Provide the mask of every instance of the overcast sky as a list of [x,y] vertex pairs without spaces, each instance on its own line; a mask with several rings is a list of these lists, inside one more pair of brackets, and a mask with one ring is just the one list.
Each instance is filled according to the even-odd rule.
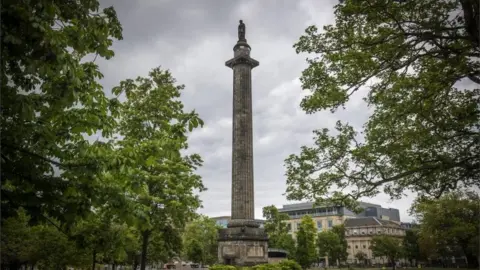
[[[186,85],[182,99],[187,109],[195,109],[205,122],[205,127],[191,135],[189,140],[191,149],[201,155],[205,164],[199,171],[208,190],[200,195],[204,206],[199,212],[212,216],[230,215],[231,187],[232,70],[223,64],[233,56],[232,49],[237,40],[238,21],[242,19],[246,25],[246,38],[252,48],[251,56],[260,62],[260,66],[253,70],[252,79],[253,104],[255,201],[256,218],[262,218],[262,207],[273,204],[279,207],[288,203],[284,195],[286,184],[284,160],[289,154],[299,152],[300,146],[313,143],[312,130],[326,127],[332,129],[337,120],[344,120],[357,127],[361,126],[368,117],[368,112],[360,96],[354,96],[346,110],[332,114],[328,112],[306,115],[299,106],[303,93],[298,79],[306,65],[304,55],[297,55],[292,46],[309,25],[315,24],[320,27],[333,22],[333,5],[339,0],[244,0],[240,1],[208,0],[100,0],[102,7],[113,5],[123,26],[123,40],[114,43],[115,57],[108,61],[97,61],[105,77],[102,82],[107,91],[124,79],[147,75],[152,68],[159,66],[170,70],[179,83]],[[407,211],[412,201],[412,197],[392,202],[386,195],[364,200],[399,209],[402,221],[410,221]]]

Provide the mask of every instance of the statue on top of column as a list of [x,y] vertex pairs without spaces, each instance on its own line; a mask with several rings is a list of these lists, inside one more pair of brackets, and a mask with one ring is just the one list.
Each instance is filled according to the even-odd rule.
[[245,25],[241,19],[239,22],[240,23],[238,27],[238,37],[240,41],[245,41],[245,35],[246,29]]

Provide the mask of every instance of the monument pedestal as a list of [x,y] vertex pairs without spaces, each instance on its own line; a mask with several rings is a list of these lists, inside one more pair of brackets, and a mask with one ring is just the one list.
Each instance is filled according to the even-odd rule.
[[268,263],[268,237],[263,228],[259,228],[259,224],[255,224],[254,220],[243,222],[244,226],[237,226],[240,220],[232,220],[228,227],[219,231],[218,246],[219,263],[223,264],[241,266],[252,266],[254,265]]

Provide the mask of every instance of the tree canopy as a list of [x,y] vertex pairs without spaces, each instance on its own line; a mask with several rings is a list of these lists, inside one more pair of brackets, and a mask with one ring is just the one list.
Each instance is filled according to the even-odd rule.
[[419,241],[420,249],[423,249],[422,253],[429,255],[432,258],[438,257],[443,258],[454,255],[458,252],[467,258],[469,266],[474,267],[478,267],[479,242],[480,196],[474,192],[458,192],[449,193],[437,200],[433,200],[425,199],[417,201],[412,208],[412,212],[419,221]]
[[183,252],[186,259],[196,263],[200,263],[203,265],[209,265],[215,263],[218,259],[218,247],[217,238],[219,229],[214,220],[205,216],[200,216],[188,224],[187,223],[183,236]]
[[316,232],[317,232],[314,221],[309,215],[303,216],[299,225],[298,231],[296,235],[296,261],[301,265],[303,269],[307,269],[316,261],[317,257],[316,244]]
[[85,159],[86,153],[98,152],[101,148],[98,143],[90,143],[84,135],[99,132],[108,137],[114,133],[118,101],[107,97],[98,81],[103,77],[94,61],[94,57],[110,58],[115,54],[109,49],[114,39],[122,39],[122,28],[112,7],[99,11],[99,1],[84,1],[52,2],[5,1],[1,7],[2,18],[1,75],[1,140],[2,216],[14,215],[17,208],[22,207],[35,219],[40,218],[46,214],[66,222],[89,210],[102,196],[92,196],[102,186],[95,174],[100,171],[94,159]]
[[373,256],[378,257],[386,257],[391,264],[394,270],[395,268],[396,262],[403,254],[403,248],[401,239],[394,237],[386,235],[379,236],[373,236],[370,247],[373,253]]
[[274,248],[283,249],[288,252],[288,258],[294,258],[295,254],[295,243],[293,238],[289,231],[288,224],[285,222],[290,219],[288,215],[284,213],[280,213],[274,205],[263,207],[263,216],[265,219],[264,227],[267,234],[269,238],[268,244],[269,248]]
[[[115,264],[130,261],[144,269],[148,260],[154,262],[167,260],[181,252],[181,235],[186,223],[195,216],[195,211],[201,204],[197,192],[205,190],[200,177],[195,172],[202,163],[201,156],[193,153],[186,154],[188,134],[204,124],[195,111],[185,111],[180,98],[184,86],[178,83],[167,69],[154,68],[147,76],[124,80],[112,89],[104,89],[99,81],[103,76],[95,62],[98,57],[109,59],[115,55],[110,48],[114,39],[122,40],[122,27],[112,6],[101,10],[97,0],[47,2],[9,1],[2,3],[1,90],[1,195],[2,225],[9,224],[12,229],[9,238],[2,237],[2,243],[15,249],[21,235],[30,230],[39,229],[45,237],[58,239],[58,243],[78,248],[94,268],[96,262]],[[25,260],[23,251],[19,253],[2,253],[10,264],[8,268],[17,269]],[[57,245],[50,245],[52,251],[77,252]],[[58,264],[68,256],[58,252]],[[19,222],[17,229],[11,222]],[[148,255],[148,250],[156,252]]]
[[332,231],[323,231],[318,233],[316,242],[318,250],[318,255],[321,257],[328,257],[330,265],[333,265],[336,260],[338,259],[338,255],[342,249],[343,246],[340,238],[337,234]]
[[339,224],[341,225],[336,225],[332,227],[332,232],[333,232],[339,236],[341,246],[340,247],[337,251],[335,255],[336,255],[334,259],[338,259],[340,261],[346,261],[348,256],[348,252],[347,251],[348,245],[345,234],[346,234],[346,229],[344,224]]
[[310,92],[301,102],[301,106],[308,114],[328,109],[333,112],[348,105],[349,100],[363,98],[371,112],[368,121],[360,128],[338,121],[334,133],[325,128],[314,131],[314,145],[301,147],[301,154],[293,154],[286,159],[287,177],[287,195],[289,199],[308,199],[344,203],[355,206],[354,200],[383,192],[394,199],[402,196],[405,190],[410,190],[424,196],[437,197],[446,192],[462,187],[468,188],[480,186],[480,163],[479,116],[480,88],[479,3],[473,0],[429,0],[421,1],[361,0],[346,0],[334,7],[335,22],[319,31],[318,26],[309,26],[294,46],[297,52],[312,54],[307,60],[308,66],[302,73],[301,80],[303,89]]

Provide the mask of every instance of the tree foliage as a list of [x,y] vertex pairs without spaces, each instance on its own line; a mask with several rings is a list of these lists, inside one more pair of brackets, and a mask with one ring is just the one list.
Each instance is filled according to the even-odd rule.
[[302,87],[311,93],[301,101],[301,107],[308,113],[329,109],[333,112],[353,98],[360,98],[361,94],[372,112],[361,130],[347,123],[337,122],[335,135],[327,129],[315,130],[314,146],[302,147],[300,154],[289,156],[286,160],[287,174],[287,194],[289,199],[308,199],[344,203],[353,207],[357,198],[375,195],[382,191],[394,198],[400,198],[406,189],[426,196],[437,197],[458,187],[480,187],[480,160],[479,119],[480,85],[479,10],[478,0],[427,0],[423,1],[359,0],[347,0],[335,6],[335,23],[324,27],[321,33],[316,26],[309,26],[294,47],[298,53],[309,53],[315,55],[307,60],[309,66],[303,72],[301,77]]
[[[114,264],[130,261],[135,265],[141,262],[143,270],[148,259],[153,262],[170,259],[181,252],[181,232],[201,204],[196,192],[205,190],[200,177],[194,172],[203,162],[198,154],[186,154],[188,133],[204,124],[195,111],[186,112],[179,98],[185,86],[177,84],[169,70],[155,68],[145,77],[123,80],[111,91],[103,89],[99,81],[103,76],[95,62],[98,57],[110,59],[114,54],[110,47],[115,39],[122,39],[122,28],[112,7],[100,10],[98,0],[74,1],[5,1],[1,6],[2,21],[1,72],[1,182],[2,225],[18,221],[18,228],[10,224],[10,237],[1,240],[14,251],[20,242],[30,240],[16,238],[34,229],[47,238],[55,238],[58,244],[73,246],[73,250],[35,240],[33,246],[44,245],[59,257],[51,261],[64,268],[65,252],[82,252],[94,267],[96,262]],[[24,262],[24,252],[2,253],[13,265]],[[17,211],[23,208],[30,224],[23,226],[25,220]],[[58,267],[49,265],[48,270]],[[147,250],[155,252],[148,256]]]
[[423,199],[418,200],[412,207],[412,212],[420,222],[420,232],[419,230],[420,246],[424,249],[428,249],[430,256],[443,258],[454,255],[459,250],[463,256],[467,258],[468,262],[471,267],[478,267],[479,244],[480,196],[474,192],[457,192],[449,193],[437,200]]
[[368,258],[366,253],[362,252],[363,251],[358,251],[355,255],[355,257],[358,261],[360,264],[364,264],[366,259]]
[[83,0],[62,2],[4,1],[1,7],[2,20],[1,73],[1,142],[2,216],[14,215],[17,208],[22,207],[35,219],[42,217],[45,213],[64,222],[70,222],[100,202],[102,196],[96,196],[103,186],[94,174],[100,171],[94,159],[88,159],[86,154],[100,151],[101,147],[98,143],[90,143],[84,135],[100,132],[105,136],[111,136],[114,131],[117,112],[117,101],[108,99],[97,80],[103,77],[94,61],[94,57],[112,58],[114,52],[109,49],[114,39],[122,39],[122,29],[113,8],[105,8],[100,13],[98,1]]
[[290,219],[288,215],[284,213],[280,213],[274,205],[263,207],[263,216],[265,219],[264,228],[269,237],[269,243],[268,241],[269,248],[275,248],[282,249],[288,252],[288,258],[295,258],[295,243],[293,238],[289,231],[288,224],[285,222]]
[[404,254],[406,259],[410,260],[410,263],[413,264],[413,259],[417,262],[422,258],[419,243],[419,233],[417,229],[412,229],[410,230],[406,230],[404,239],[403,240]]
[[393,269],[395,269],[396,260],[398,260],[403,254],[403,248],[401,240],[391,236],[384,235],[380,236],[374,236],[372,239],[370,248],[372,248],[373,256],[378,257],[386,257],[391,264],[393,265]]
[[175,85],[176,81],[168,71],[155,68],[150,73],[148,78],[139,77],[135,80],[128,79],[122,82],[112,90],[115,95],[125,94],[127,100],[119,105],[120,116],[117,133],[124,138],[111,142],[115,147],[108,159],[103,160],[106,167],[112,168],[103,175],[110,182],[117,182],[119,187],[127,188],[126,200],[130,207],[120,207],[112,205],[113,211],[118,210],[118,215],[124,218],[139,229],[144,240],[142,255],[142,270],[146,267],[147,250],[150,234],[155,231],[183,229],[187,221],[194,217],[195,211],[200,205],[200,200],[194,192],[205,190],[200,176],[193,172],[203,163],[198,154],[182,155],[181,151],[188,148],[187,133],[204,124],[195,111],[187,112],[183,111],[183,105],[179,99],[183,85]]
[[330,230],[328,231],[323,231],[319,233],[316,240],[318,251],[318,255],[321,257],[328,257],[330,264],[332,264],[338,259],[338,256],[343,247],[339,235]]
[[29,226],[31,219],[21,207],[15,216],[11,216],[3,220],[1,242],[2,249],[1,250],[2,266],[8,265],[9,269],[18,269],[23,265],[35,266],[39,269],[63,269],[67,266],[78,267],[83,267],[88,265],[90,257],[84,250],[76,247],[75,242],[70,241],[68,237],[59,231],[55,226],[49,225],[41,225]]
[[337,250],[335,259],[337,259],[340,261],[346,261],[348,256],[348,252],[347,251],[348,245],[345,234],[346,234],[346,229],[343,223],[340,225],[336,225],[332,227],[332,232],[333,232],[338,235],[338,236],[340,240],[340,248]]
[[215,263],[218,258],[218,242],[217,244],[218,228],[215,221],[205,216],[201,216],[188,224],[183,235],[184,251],[186,259],[196,263],[200,263],[203,265],[209,265]]
[[315,224],[313,220],[310,215],[306,215],[302,217],[300,225],[296,237],[297,243],[296,254],[296,261],[301,265],[303,269],[306,269],[312,265],[316,260],[317,255],[316,248],[316,229]]

